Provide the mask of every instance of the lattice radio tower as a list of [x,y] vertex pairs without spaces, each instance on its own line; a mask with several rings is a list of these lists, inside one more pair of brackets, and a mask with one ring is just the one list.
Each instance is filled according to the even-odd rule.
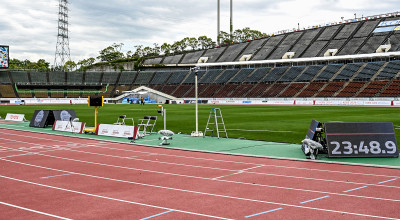
[[68,0],[59,0],[59,4],[58,25],[58,31],[56,48],[54,65],[55,69],[57,69],[61,70],[63,67],[66,61],[70,60],[70,51],[69,46],[68,27],[69,24],[68,19]]

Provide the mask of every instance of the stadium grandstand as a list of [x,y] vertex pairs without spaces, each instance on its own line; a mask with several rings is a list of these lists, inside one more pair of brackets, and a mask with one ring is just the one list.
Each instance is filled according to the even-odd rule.
[[[195,97],[194,86],[194,72],[189,69],[195,66],[201,67],[198,74],[199,98],[269,98],[348,97],[352,98],[363,97],[398,97],[400,93],[400,12],[392,13],[349,20],[332,24],[314,26],[307,29],[297,29],[286,31],[266,37],[203,50],[191,51],[180,54],[147,58],[143,63],[143,69],[139,71],[100,71],[95,69],[84,72],[51,72],[17,71],[12,70],[0,72],[0,98],[63,98],[77,97],[84,98],[91,94],[102,94],[106,97],[113,98],[120,96],[125,91],[144,86],[178,98],[191,98]],[[133,66],[126,64],[125,69]]]

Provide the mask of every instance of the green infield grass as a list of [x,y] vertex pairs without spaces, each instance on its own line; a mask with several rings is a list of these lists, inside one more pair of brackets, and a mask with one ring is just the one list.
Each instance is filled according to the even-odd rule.
[[[211,108],[220,108],[222,113],[229,137],[279,142],[296,143],[300,143],[304,138],[312,119],[315,119],[321,122],[393,122],[396,134],[396,138],[399,139],[399,133],[397,129],[400,128],[400,108],[392,107],[351,107],[329,106],[276,106],[254,105],[199,105],[199,130],[204,132]],[[163,129],[163,119],[157,112],[157,105],[151,104],[146,104],[142,106],[137,104],[108,104],[98,109],[98,123],[110,124],[115,123],[120,115],[125,115],[129,118],[134,118],[135,124],[145,116],[158,116],[157,126],[158,130]],[[35,110],[75,110],[78,118],[82,121],[87,123],[87,127],[94,127],[94,107],[90,107],[86,105],[0,105],[0,115],[3,119],[7,113],[25,114],[26,119],[30,120]],[[188,134],[195,130],[195,105],[163,105],[167,113],[167,129],[176,133],[180,132]],[[127,125],[132,124],[128,120]]]

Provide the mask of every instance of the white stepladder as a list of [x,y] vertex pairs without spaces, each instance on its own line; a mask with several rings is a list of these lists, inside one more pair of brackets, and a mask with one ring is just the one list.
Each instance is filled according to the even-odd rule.
[[[220,133],[225,133],[225,137],[228,138],[227,132],[225,126],[222,115],[221,109],[219,108],[212,108],[210,112],[207,124],[205,129],[204,136],[205,137],[207,133],[207,132],[211,132],[211,136],[213,136],[214,132],[215,128],[216,129],[217,137],[220,138]],[[210,122],[211,118],[214,118],[214,122]],[[208,125],[212,125],[213,126],[211,130]],[[222,128],[218,127],[222,124]]]

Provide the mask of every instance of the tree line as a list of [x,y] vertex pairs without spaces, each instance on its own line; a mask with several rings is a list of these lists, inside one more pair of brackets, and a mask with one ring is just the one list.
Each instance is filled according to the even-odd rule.
[[154,57],[162,55],[170,55],[188,52],[190,51],[210,49],[218,46],[225,46],[268,36],[266,34],[256,30],[252,30],[246,26],[246,28],[235,30],[232,35],[226,32],[221,31],[218,37],[220,44],[219,45],[210,38],[206,36],[201,36],[197,38],[193,37],[186,37],[179,41],[175,41],[173,44],[164,43],[160,45],[155,43],[151,46],[138,45],[134,46],[134,53],[130,50],[124,54],[122,51],[123,43],[115,43],[101,50],[96,58],[92,57],[78,61],[77,63],[73,61],[67,61],[61,69],[51,69],[50,64],[43,59],[39,59],[36,63],[28,60],[21,61],[17,59],[11,59],[9,69],[33,69],[39,71],[58,70],[67,71],[71,71],[75,70],[80,71],[84,71],[98,65],[110,65],[117,69],[123,70],[123,66],[117,63],[134,62],[135,68],[140,68],[141,63],[145,58]]

